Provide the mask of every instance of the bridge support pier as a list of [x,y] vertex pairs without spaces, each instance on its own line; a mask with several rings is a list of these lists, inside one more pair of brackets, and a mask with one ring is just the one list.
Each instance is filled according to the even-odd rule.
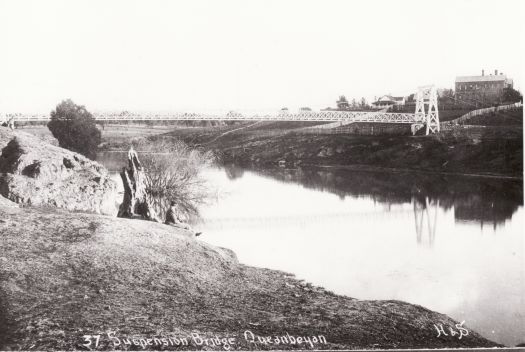
[[416,96],[416,107],[415,114],[416,118],[420,121],[424,121],[426,126],[426,135],[429,135],[431,133],[436,133],[440,132],[440,125],[438,109],[438,98],[437,91],[434,85],[419,87]]

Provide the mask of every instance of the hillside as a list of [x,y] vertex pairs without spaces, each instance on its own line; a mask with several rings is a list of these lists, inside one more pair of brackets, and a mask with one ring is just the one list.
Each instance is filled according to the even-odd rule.
[[471,125],[496,126],[514,126],[518,128],[522,128],[523,124],[523,107],[518,109],[486,113],[478,116],[474,116],[465,121],[464,124]]

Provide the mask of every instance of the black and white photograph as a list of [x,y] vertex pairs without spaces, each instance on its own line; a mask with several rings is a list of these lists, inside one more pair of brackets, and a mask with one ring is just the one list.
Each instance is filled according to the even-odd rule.
[[280,351],[284,350],[411,351],[525,351],[525,215],[523,195],[523,93],[525,78],[525,1],[513,0],[0,0],[0,351]]

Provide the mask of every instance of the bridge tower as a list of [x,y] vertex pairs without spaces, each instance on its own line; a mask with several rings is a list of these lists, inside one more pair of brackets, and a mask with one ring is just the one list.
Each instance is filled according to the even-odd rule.
[[425,121],[426,127],[426,135],[432,133],[436,133],[440,131],[440,126],[438,108],[438,100],[437,91],[434,85],[419,87],[416,96],[416,107],[415,114],[416,118],[420,121]]

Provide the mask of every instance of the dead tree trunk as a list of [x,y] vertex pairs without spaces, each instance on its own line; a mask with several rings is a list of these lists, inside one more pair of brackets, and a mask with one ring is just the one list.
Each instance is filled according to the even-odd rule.
[[124,196],[123,201],[119,208],[117,217],[132,218],[140,217],[143,219],[154,221],[161,222],[147,196],[146,189],[146,176],[145,171],[141,165],[136,152],[131,147],[128,153],[128,168],[124,167],[120,174],[124,185]]

